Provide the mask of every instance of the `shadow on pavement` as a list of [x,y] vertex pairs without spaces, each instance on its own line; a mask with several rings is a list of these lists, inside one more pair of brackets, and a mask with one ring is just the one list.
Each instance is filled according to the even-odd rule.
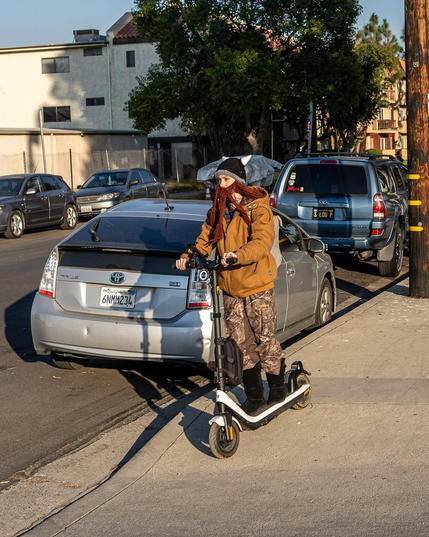
[[11,348],[19,358],[26,362],[34,362],[41,361],[47,363],[51,361],[48,356],[44,357],[35,355],[31,334],[31,310],[33,299],[37,288],[5,309],[4,315],[5,325],[5,338]]

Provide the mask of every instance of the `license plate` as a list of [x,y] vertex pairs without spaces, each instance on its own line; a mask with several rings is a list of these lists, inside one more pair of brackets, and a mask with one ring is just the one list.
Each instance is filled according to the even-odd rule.
[[85,206],[81,205],[79,208],[80,212],[83,213],[91,213],[92,211],[92,207],[91,205],[87,205]]
[[318,208],[313,208],[313,212],[312,219],[334,219],[334,209],[332,208],[328,209],[322,208],[324,209]]
[[135,309],[136,294],[136,290],[132,289],[118,288],[104,287],[101,289],[100,306],[109,307],[128,309]]

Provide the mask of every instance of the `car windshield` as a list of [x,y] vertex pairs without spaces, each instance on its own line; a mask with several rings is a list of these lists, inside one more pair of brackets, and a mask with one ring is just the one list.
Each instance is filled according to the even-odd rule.
[[290,170],[286,181],[285,190],[286,193],[308,193],[318,195],[368,195],[366,172],[364,166],[359,166],[336,164],[314,163],[316,164],[298,164],[293,166]]
[[103,187],[125,185],[128,173],[126,172],[101,172],[93,175],[83,184],[81,188],[86,188]]
[[[104,216],[99,219],[99,224],[95,227],[96,221],[82,228],[68,240],[66,244],[71,246],[75,244],[93,246],[102,247],[107,245],[117,248],[132,248],[147,251],[157,251],[183,253],[186,249],[186,245],[194,241],[201,231],[202,222],[181,220],[167,217],[141,217],[137,218]],[[94,241],[91,229],[95,230],[99,241]]]
[[20,190],[23,183],[23,179],[18,179],[8,178],[6,179],[0,179],[0,197],[13,196],[17,196]]

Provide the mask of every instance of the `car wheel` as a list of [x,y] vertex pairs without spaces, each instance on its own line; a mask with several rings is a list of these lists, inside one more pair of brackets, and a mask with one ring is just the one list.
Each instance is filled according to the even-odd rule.
[[322,326],[326,324],[331,320],[333,308],[333,292],[331,282],[325,277],[322,284],[317,302],[316,311],[315,323],[308,328],[313,329]]
[[67,360],[61,355],[55,352],[51,352],[51,359],[54,364],[57,368],[71,370],[75,370],[83,368],[88,365],[89,359],[75,359]]
[[64,216],[63,223],[61,224],[61,228],[65,230],[71,230],[75,228],[77,223],[77,219],[78,219],[76,208],[72,204],[68,204],[66,208]]
[[403,233],[402,228],[398,227],[396,232],[394,253],[393,257],[391,261],[379,261],[378,266],[380,275],[384,277],[394,277],[398,276],[402,268],[404,244],[403,243]]
[[23,234],[25,226],[24,222],[24,218],[23,214],[19,211],[12,211],[9,217],[8,224],[7,228],[5,232],[5,237],[9,239],[15,239],[20,238]]

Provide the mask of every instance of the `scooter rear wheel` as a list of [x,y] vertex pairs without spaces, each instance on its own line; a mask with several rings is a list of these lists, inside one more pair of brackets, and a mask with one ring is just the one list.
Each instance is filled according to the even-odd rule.
[[225,429],[214,422],[210,428],[209,437],[209,442],[210,448],[214,456],[221,459],[232,457],[238,449],[240,437],[240,432],[237,424],[233,421],[232,425],[233,429],[233,440],[229,442],[226,436]]
[[[307,407],[310,403],[311,401],[311,387],[308,392],[308,393],[305,394],[303,398],[292,407],[294,409],[303,409]],[[298,388],[306,384],[310,384],[310,381],[307,375],[303,373],[300,373],[297,377],[297,382]]]

